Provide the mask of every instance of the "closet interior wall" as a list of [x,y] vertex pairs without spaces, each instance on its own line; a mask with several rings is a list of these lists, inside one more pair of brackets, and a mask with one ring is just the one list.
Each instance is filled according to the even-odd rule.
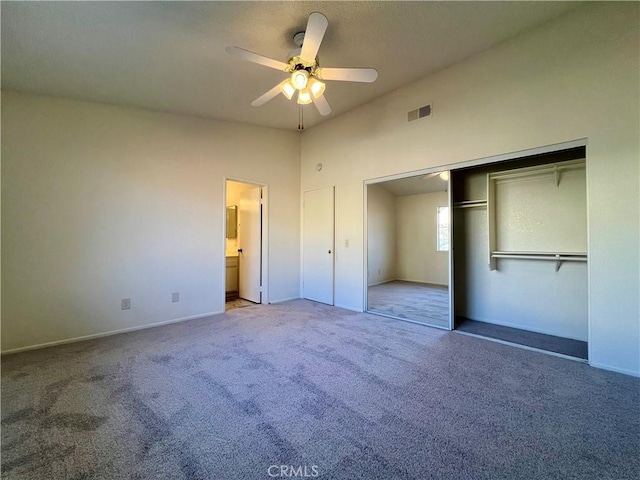
[[[560,243],[584,244],[584,258],[579,261],[565,261],[561,263],[542,259],[514,258],[490,258],[490,217],[487,210],[496,207],[487,201],[488,174],[585,159],[585,147],[555,153],[452,171],[454,271],[454,309],[457,322],[468,319],[588,342],[588,295],[586,249],[586,185],[576,188],[577,203],[584,201],[584,210],[578,214],[584,216],[584,231],[557,231],[553,229],[549,235],[557,235]],[[528,213],[525,208],[516,218],[511,217],[506,225],[504,221],[499,229],[530,230],[532,239],[545,227],[539,219],[547,216],[564,215],[563,204],[551,204],[543,198],[528,198],[526,203],[532,210]],[[549,218],[549,224],[564,225],[555,218]],[[545,240],[539,249],[547,251],[549,242]],[[560,179],[559,189],[567,186]],[[542,213],[535,208],[545,209]],[[511,189],[520,187],[516,184]]]

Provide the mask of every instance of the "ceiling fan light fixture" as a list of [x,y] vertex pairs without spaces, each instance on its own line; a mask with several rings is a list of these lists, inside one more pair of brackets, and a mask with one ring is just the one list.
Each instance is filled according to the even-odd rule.
[[[374,82],[378,77],[378,71],[372,68],[319,68],[317,54],[328,26],[328,19],[321,12],[312,12],[308,18],[306,29],[294,35],[294,42],[298,48],[290,53],[286,63],[263,56],[235,46],[228,46],[225,50],[228,54],[287,74],[287,78],[276,85],[251,103],[253,107],[259,107],[282,93],[286,98],[293,101],[294,96],[299,105],[305,105],[313,103],[321,116],[331,115],[332,109],[324,95],[325,87],[324,80],[369,83]],[[303,109],[299,107],[299,129],[303,129],[301,116]]]
[[299,69],[294,71],[291,76],[291,82],[294,87],[299,90],[302,90],[306,88],[309,80],[309,75],[308,71],[303,69]]
[[304,105],[312,103],[312,98],[309,89],[301,89],[298,95],[297,103],[303,105]]
[[319,97],[324,93],[326,86],[323,82],[315,78],[311,77],[309,80],[309,89],[314,98],[318,98]]
[[293,96],[296,91],[296,89],[292,83],[291,84],[291,80],[287,80],[281,84],[281,90],[284,96],[291,100]]

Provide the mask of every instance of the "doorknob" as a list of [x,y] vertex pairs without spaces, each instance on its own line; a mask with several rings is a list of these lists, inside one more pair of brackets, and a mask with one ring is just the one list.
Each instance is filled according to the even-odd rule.
[[333,252],[330,250],[328,250],[328,253],[330,254]]
[[238,254],[239,253],[242,253],[243,251],[243,249],[241,248],[239,249],[237,249]]

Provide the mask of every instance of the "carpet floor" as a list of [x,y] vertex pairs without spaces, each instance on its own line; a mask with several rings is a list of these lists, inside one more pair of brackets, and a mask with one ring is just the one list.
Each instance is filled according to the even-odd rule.
[[357,313],[298,299],[284,304],[242,307],[218,316],[2,357],[2,479],[262,479],[303,476],[327,479],[637,479],[640,474],[640,379],[592,368],[585,364],[476,338],[374,315]]
[[367,300],[368,310],[373,313],[378,313],[425,324],[449,328],[449,295],[447,286],[443,286],[397,280],[369,287]]

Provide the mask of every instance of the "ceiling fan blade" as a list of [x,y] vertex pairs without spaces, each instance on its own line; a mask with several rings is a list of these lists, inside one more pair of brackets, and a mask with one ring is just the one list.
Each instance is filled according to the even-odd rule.
[[301,51],[300,56],[304,61],[311,63],[315,61],[320,45],[322,41],[328,25],[328,20],[324,15],[318,12],[314,12],[310,14],[305,32],[304,39]]
[[324,95],[319,96],[318,98],[314,98],[312,94],[312,100],[319,112],[322,116],[326,116],[330,114],[332,110]]
[[282,71],[286,71],[289,67],[289,65],[283,62],[277,61],[235,46],[228,46],[225,50],[227,54],[237,57],[244,60],[259,64]]
[[281,91],[281,87],[285,81],[278,84],[270,90],[252,102],[251,105],[255,107],[259,107],[278,95]]
[[378,78],[378,73],[376,69],[370,68],[321,68],[319,74],[320,77],[324,80],[329,80],[344,81],[370,83],[373,82]]

